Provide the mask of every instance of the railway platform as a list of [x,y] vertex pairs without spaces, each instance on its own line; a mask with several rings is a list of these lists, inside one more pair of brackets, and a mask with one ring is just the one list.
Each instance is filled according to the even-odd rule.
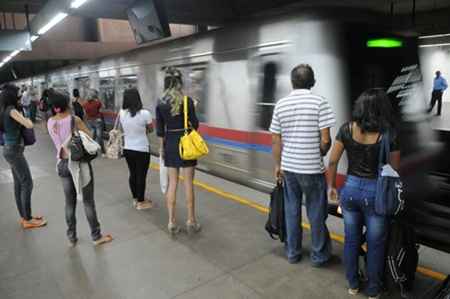
[[[146,190],[157,207],[150,210],[136,211],[132,206],[127,183],[128,172],[124,160],[114,161],[101,158],[94,161],[96,204],[103,232],[113,234],[115,241],[97,249],[92,246],[82,206],[78,208],[78,232],[80,240],[76,247],[70,249],[65,235],[64,204],[62,187],[55,172],[55,154],[49,136],[38,130],[38,144],[28,149],[26,153],[34,177],[33,208],[36,214],[44,215],[49,221],[47,228],[31,231],[24,231],[19,227],[13,195],[12,179],[6,162],[0,158],[0,239],[0,299],[60,299],[84,299],[191,298],[204,299],[219,298],[223,299],[246,298],[367,298],[362,295],[348,296],[342,261],[321,269],[311,267],[307,257],[310,243],[309,231],[304,232],[304,258],[299,264],[291,265],[286,261],[282,244],[271,239],[264,230],[268,200],[268,195],[198,171],[196,183],[197,211],[204,230],[194,237],[183,233],[174,238],[170,237],[167,231],[167,215],[163,196],[160,191],[157,164],[153,163]],[[417,276],[415,287],[415,298],[422,298],[423,292],[450,270],[450,256],[422,246],[420,253],[421,272]],[[342,220],[329,216],[329,227],[333,235],[333,253],[342,260]],[[186,217],[182,189],[178,199],[179,222],[183,224]]]

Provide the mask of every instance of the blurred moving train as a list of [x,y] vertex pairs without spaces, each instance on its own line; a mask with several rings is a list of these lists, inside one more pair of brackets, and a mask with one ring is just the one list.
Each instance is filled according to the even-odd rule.
[[[185,93],[198,100],[197,112],[201,123],[201,130],[210,147],[210,155],[200,161],[199,168],[229,179],[266,191],[273,186],[271,147],[271,136],[268,129],[276,100],[288,94],[291,90],[290,71],[298,63],[308,63],[314,68],[317,82],[312,91],[327,98],[336,113],[337,125],[332,134],[350,117],[352,103],[363,90],[370,87],[385,87],[391,96],[393,105],[398,115],[398,126],[402,156],[402,174],[406,184],[408,200],[422,202],[434,192],[432,185],[426,183],[429,166],[439,149],[438,139],[428,123],[428,117],[425,113],[426,99],[421,90],[421,80],[416,37],[379,26],[380,19],[365,13],[335,10],[327,13],[304,11],[252,19],[204,33],[143,47],[121,54],[79,64],[19,82],[37,86],[41,90],[48,87],[69,91],[75,88],[80,89],[83,98],[89,88],[100,90],[100,96],[111,116],[120,109],[124,88],[137,87],[140,91],[145,107],[152,112],[163,91],[164,68],[175,65],[184,75]],[[439,240],[430,239],[429,245],[450,252],[450,244],[439,235]],[[155,135],[151,140],[152,150],[156,153],[158,149],[158,141]],[[443,207],[450,209],[449,201],[442,201]],[[341,163],[340,173],[345,174],[345,163]],[[450,225],[446,229],[438,230],[448,235]],[[431,235],[425,230],[424,236]],[[423,214],[428,210],[421,208]]]

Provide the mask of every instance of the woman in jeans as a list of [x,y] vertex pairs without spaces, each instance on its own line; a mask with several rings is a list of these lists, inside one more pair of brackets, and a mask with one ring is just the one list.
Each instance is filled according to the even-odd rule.
[[129,185],[134,201],[134,207],[138,210],[148,209],[152,207],[152,202],[145,198],[146,185],[146,181],[150,160],[150,146],[147,134],[152,128],[152,117],[151,113],[143,108],[142,102],[139,93],[137,89],[128,89],[124,92],[122,109],[119,114],[120,122],[122,126],[124,134],[124,154],[129,170]]
[[15,198],[17,207],[20,217],[20,223],[24,229],[38,228],[46,225],[46,220],[41,217],[33,217],[31,209],[31,198],[33,186],[33,179],[26,159],[24,155],[24,149],[25,149],[21,132],[22,128],[33,128],[33,123],[29,119],[24,117],[19,106],[18,88],[12,85],[5,85],[0,93],[0,129],[3,133],[4,144],[3,154],[5,159],[10,165],[13,177]]
[[391,152],[390,159],[393,168],[398,169],[400,161],[399,147],[393,130],[392,109],[387,94],[381,89],[369,89],[361,94],[355,104],[352,116],[352,121],[344,124],[338,132],[329,162],[330,185],[330,198],[337,201],[338,195],[336,188],[336,178],[338,163],[345,150],[347,154],[348,160],[347,178],[344,186],[340,192],[339,200],[343,213],[345,229],[344,260],[347,279],[349,283],[349,294],[354,295],[358,293],[360,289],[358,258],[362,240],[363,226],[365,226],[368,249],[367,256],[367,269],[368,283],[366,291],[369,298],[378,298],[381,291],[384,271],[385,246],[388,228],[387,218],[376,214],[374,210],[374,203],[376,192],[376,180],[378,173],[380,142],[383,135],[389,130]]
[[[70,167],[69,159],[70,153],[66,145],[70,140],[72,133],[72,129],[82,131],[91,137],[91,133],[81,119],[75,116],[72,116],[68,108],[70,101],[69,97],[59,93],[53,92],[48,95],[55,115],[49,119],[47,124],[49,133],[57,150],[57,172],[61,179],[65,196],[65,215],[68,228],[67,234],[71,247],[75,246],[78,241],[76,227],[76,215],[77,191]],[[79,163],[80,169],[87,169],[88,176],[90,179],[87,184],[82,186],[79,192],[82,197],[86,215],[91,231],[91,237],[96,246],[113,241],[110,235],[102,235],[97,216],[94,198],[94,186],[92,166],[88,163],[72,162],[72,164]]]
[[[181,230],[176,223],[175,211],[176,199],[176,192],[178,184],[179,168],[183,168],[184,184],[188,209],[188,219],[186,225],[188,233],[200,232],[201,227],[196,218],[195,211],[195,202],[193,186],[194,173],[197,160],[182,160],[179,153],[179,142],[184,133],[183,96],[182,88],[183,84],[181,72],[170,67],[166,72],[164,83],[165,91],[163,96],[159,101],[156,109],[157,127],[157,136],[160,137],[160,153],[163,157],[165,166],[168,168],[169,180],[169,184],[166,196],[169,215],[168,231],[172,234],[176,234]],[[197,130],[199,122],[196,116],[194,104],[191,98],[188,98],[188,120],[191,127]]]
[[0,129],[3,133],[4,144],[5,143],[3,152],[5,159],[10,164],[14,182],[14,190],[17,207],[21,218],[20,223],[24,229],[28,229],[41,227],[47,224],[46,220],[41,217],[33,217],[31,209],[31,198],[33,186],[33,179],[26,159],[24,155],[24,149],[25,149],[21,132],[22,128],[33,128],[33,123],[29,119],[24,117],[20,107],[18,93],[19,89],[15,86],[11,85],[7,85],[2,88],[0,95]]
[[20,216],[20,223],[24,229],[36,228],[45,226],[47,222],[41,217],[33,217],[31,210],[31,198],[33,186],[33,179],[26,159],[24,155],[24,149],[25,149],[21,132],[22,128],[33,128],[33,123],[29,119],[24,117],[20,107],[18,93],[19,89],[15,86],[11,85],[7,85],[2,88],[0,95],[0,129],[3,133],[4,144],[5,143],[3,152],[5,159],[10,165],[13,177],[16,203]]

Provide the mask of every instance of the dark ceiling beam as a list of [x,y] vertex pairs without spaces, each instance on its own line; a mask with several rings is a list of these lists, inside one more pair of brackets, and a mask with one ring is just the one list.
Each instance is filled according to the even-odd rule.
[[44,0],[30,0],[26,1],[16,0],[0,0],[0,12],[13,13],[24,13],[25,11],[25,5],[29,5],[29,11],[31,14],[35,14],[39,12],[42,8],[44,5],[46,1]]

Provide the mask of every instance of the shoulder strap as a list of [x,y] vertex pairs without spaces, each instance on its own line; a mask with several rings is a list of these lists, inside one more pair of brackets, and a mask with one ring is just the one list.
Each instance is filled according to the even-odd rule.
[[184,129],[186,133],[188,129],[188,97],[186,96],[184,96],[183,104],[184,116]]
[[379,167],[380,167],[384,164],[389,164],[390,162],[390,135],[388,130],[383,134],[382,134],[380,147],[379,156]]
[[113,129],[113,130],[117,130],[120,119],[120,114],[122,110],[119,110],[119,112],[116,117],[115,122]]

